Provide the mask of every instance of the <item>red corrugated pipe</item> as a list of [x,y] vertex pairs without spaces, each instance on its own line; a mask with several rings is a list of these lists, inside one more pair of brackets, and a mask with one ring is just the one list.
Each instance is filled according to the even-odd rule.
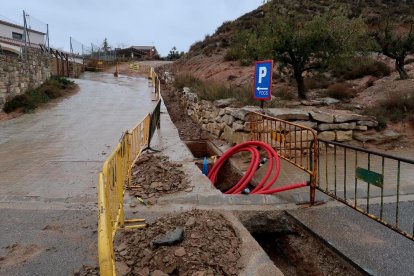
[[[263,149],[266,153],[269,161],[268,170],[261,181],[249,194],[271,194],[307,186],[309,184],[306,182],[297,183],[271,189],[270,188],[276,181],[280,172],[280,160],[278,154],[271,146],[259,141],[251,141],[240,144],[239,144],[225,152],[216,162],[208,175],[208,176],[214,186],[215,184],[217,176],[220,169],[231,156],[240,152],[250,152],[252,156],[251,162],[246,172],[240,180],[224,194],[240,194],[247,186],[253,177],[259,167],[260,159],[260,155],[259,148]],[[272,177],[271,176],[274,165],[275,165],[275,170]]]

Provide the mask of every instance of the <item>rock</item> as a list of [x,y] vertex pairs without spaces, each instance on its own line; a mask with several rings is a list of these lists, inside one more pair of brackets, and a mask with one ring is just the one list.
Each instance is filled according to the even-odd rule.
[[236,110],[238,109],[236,108],[227,107],[225,108],[224,109],[225,114],[229,115],[233,115],[231,114]]
[[181,242],[184,238],[184,232],[183,228],[178,227],[173,230],[158,238],[153,240],[152,243],[154,246],[173,245]]
[[119,275],[127,275],[131,270],[128,266],[128,265],[123,262],[116,262],[115,266],[116,270],[116,274]]
[[334,124],[319,124],[318,126],[318,130],[322,131],[331,130],[351,130],[355,129],[356,125],[356,123],[354,122],[350,123],[346,123]]
[[174,255],[178,257],[181,257],[185,255],[186,253],[185,249],[183,248],[185,247],[181,247],[177,248],[174,252]]
[[278,118],[284,120],[309,120],[309,113],[306,111],[300,109],[280,108],[270,108],[264,111],[270,116]]
[[150,276],[167,276],[169,275],[160,270],[156,270],[150,274],[152,275]]
[[353,137],[354,139],[364,143],[367,142],[371,142],[374,144],[381,144],[391,142],[400,139],[403,135],[396,132],[392,130],[386,130],[380,133],[374,131],[364,132],[354,132]]
[[293,142],[293,144],[296,140],[296,142],[305,141],[310,141],[313,139],[313,135],[309,131],[303,130],[302,131],[298,131],[290,132],[286,135],[285,134],[285,139],[287,143]]
[[232,124],[232,129],[235,131],[243,131],[244,129],[244,125],[242,121],[237,121]]
[[143,267],[145,268],[139,268],[135,270],[134,268],[134,273],[138,275],[139,276],[149,276],[149,272],[150,272],[148,267]]
[[146,162],[150,159],[150,156],[145,155],[137,159],[137,162],[136,160],[135,165],[139,165]]
[[232,124],[235,120],[233,116],[227,114],[222,117],[222,122],[223,122],[228,125],[231,126]]
[[193,187],[188,187],[190,188],[187,188],[183,191],[187,192],[191,192],[193,189]]
[[360,115],[358,114],[336,114],[334,117],[334,122],[337,123],[347,122],[354,121],[375,121],[375,118],[373,117]]
[[325,131],[318,133],[318,134],[317,138],[320,139],[330,141],[334,141],[336,137],[336,135],[334,131]]
[[191,274],[191,276],[207,276],[207,272],[203,270],[204,271],[198,271]]
[[327,105],[331,105],[339,103],[340,101],[337,99],[329,97],[324,97],[326,98],[317,99],[321,101],[322,101],[323,104]]
[[[308,121],[293,121],[292,123],[298,124],[298,125],[306,127],[315,129],[317,128],[317,124],[316,122]],[[288,125],[286,126],[287,130],[292,131],[296,130],[294,126],[290,126]]]
[[151,205],[155,205],[157,203],[157,199],[153,197],[152,197],[148,199],[147,202],[147,203]]
[[342,142],[351,141],[353,136],[353,131],[351,130],[347,131],[336,131],[336,136],[335,140],[339,142]]
[[302,105],[309,106],[318,106],[323,104],[323,102],[319,100],[302,100],[301,103]]
[[236,102],[238,101],[234,98],[228,98],[226,99],[222,99],[214,101],[213,103],[216,107],[221,108],[227,107]]
[[225,110],[224,109],[220,109],[219,112],[219,116],[223,116],[225,114]]
[[357,124],[359,126],[376,127],[378,124],[378,122],[374,120],[370,121],[358,121]]
[[233,110],[232,114],[231,115],[236,118],[243,121],[248,121],[250,112],[256,112],[262,110],[258,107],[250,106],[245,106],[245,107]]
[[163,184],[162,182],[153,182],[150,184],[150,188],[153,189],[158,189],[162,188]]
[[185,225],[186,227],[190,227],[194,225],[196,221],[195,217],[190,217],[187,221]]
[[314,111],[316,112],[310,112],[310,115],[312,119],[318,122],[327,123],[332,123],[334,122],[334,118],[333,114],[331,114],[324,112],[318,111]]
[[368,130],[368,127],[366,126],[361,125],[357,125],[355,128],[355,130],[366,131]]

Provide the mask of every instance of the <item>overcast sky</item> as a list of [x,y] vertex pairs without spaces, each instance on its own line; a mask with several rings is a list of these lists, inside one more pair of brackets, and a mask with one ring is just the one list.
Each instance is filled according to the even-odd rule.
[[22,11],[25,10],[29,15],[30,23],[33,29],[46,30],[46,25],[41,22],[49,23],[50,43],[52,47],[69,50],[69,36],[86,45],[92,44],[101,45],[105,36],[111,46],[150,45],[156,46],[161,55],[166,55],[172,47],[176,46],[179,51],[187,51],[190,45],[197,41],[202,40],[206,34],[212,34],[224,21],[233,20],[259,6],[264,0],[134,0],[113,0],[109,1],[103,0],[73,0],[69,1],[47,0],[2,0],[0,11],[0,20],[9,19],[23,26]]

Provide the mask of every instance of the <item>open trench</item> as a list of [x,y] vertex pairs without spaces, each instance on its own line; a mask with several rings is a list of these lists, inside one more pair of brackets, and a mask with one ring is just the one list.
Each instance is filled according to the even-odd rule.
[[[238,211],[234,213],[278,268],[286,275],[365,275],[366,273],[320,238],[315,235],[298,221],[289,215],[288,211]],[[164,85],[163,92],[163,99],[173,122],[179,131],[180,136],[194,156],[194,161],[199,168],[201,172],[206,158],[210,170],[214,162],[212,156],[220,156],[222,152],[209,135],[194,123],[173,93],[174,88]],[[216,187],[223,192],[229,188],[241,178],[243,173],[228,160],[218,175]]]

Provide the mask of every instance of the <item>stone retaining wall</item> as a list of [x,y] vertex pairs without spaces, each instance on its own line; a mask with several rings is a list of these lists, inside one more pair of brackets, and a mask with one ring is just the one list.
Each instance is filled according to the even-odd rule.
[[[249,121],[248,115],[252,111],[260,111],[260,107],[248,106],[237,108],[230,107],[236,100],[230,99],[219,100],[212,102],[200,100],[196,94],[191,92],[190,89],[185,87],[182,92],[176,92],[175,96],[179,98],[183,106],[185,107],[188,114],[202,128],[218,138],[225,140],[230,143],[239,143],[249,140],[250,136]],[[355,133],[364,132],[378,125],[374,117],[360,115],[358,114],[329,113],[320,111],[316,108],[312,110],[306,110],[295,108],[269,108],[264,110],[265,114],[274,117],[312,128],[317,131],[319,139],[342,142],[351,141]]]
[[[38,52],[31,52],[26,59],[10,56],[0,55],[0,110],[3,108],[6,101],[16,96],[21,95],[28,91],[38,87],[52,75],[58,75],[57,67],[57,63],[56,59]],[[69,62],[69,77],[78,77],[83,71],[83,65],[71,62]]]
[[15,96],[23,94],[27,91],[36,88],[49,78],[51,74],[49,58],[39,53],[31,53],[27,59],[23,59],[15,57],[0,55],[0,109],[2,109],[6,101]]

